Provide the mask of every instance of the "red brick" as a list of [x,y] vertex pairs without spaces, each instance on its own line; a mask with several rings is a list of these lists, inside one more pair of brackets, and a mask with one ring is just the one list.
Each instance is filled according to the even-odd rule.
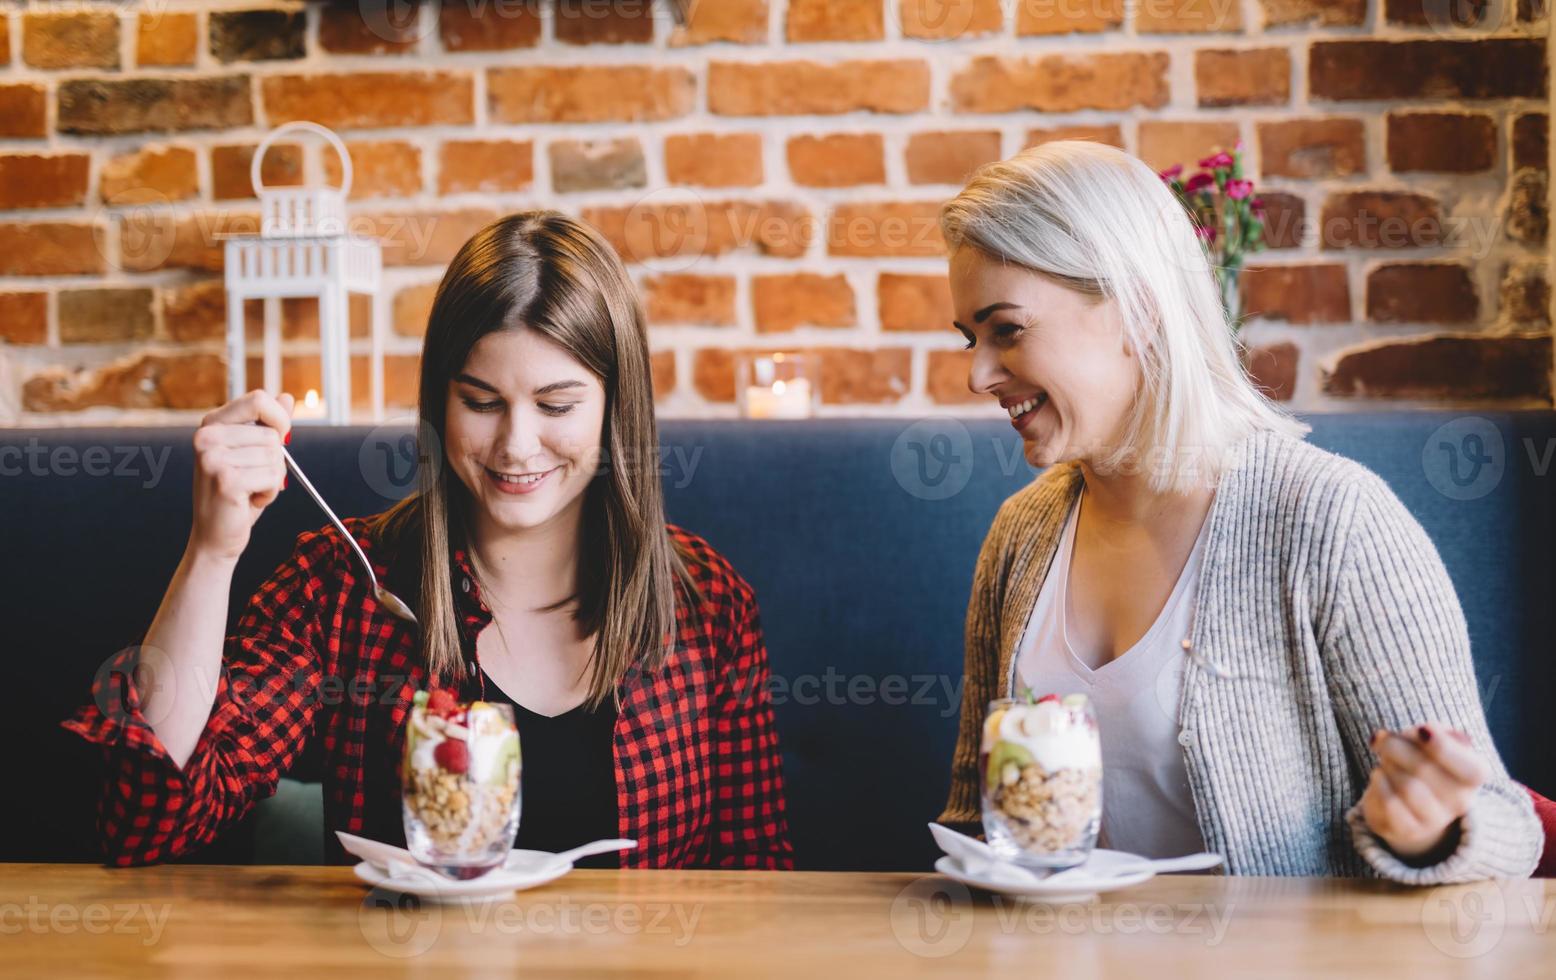
[[[320,337],[319,303],[315,297],[288,297],[280,300],[279,323],[282,340],[302,340],[317,341]],[[370,337],[372,319],[371,298],[365,294],[353,293],[348,298],[347,323],[348,337]],[[257,320],[248,324],[250,338],[256,340],[263,336],[263,310],[259,307]]]
[[85,154],[63,153],[47,155],[24,154],[0,155],[0,209],[66,207],[80,205],[85,201],[91,159]]
[[965,131],[918,133],[910,135],[905,151],[905,162],[909,182],[916,184],[963,184],[977,167],[1001,159],[1001,134],[997,131]]
[[1084,3],[1076,3],[1065,0],[1016,0],[1016,34],[1024,36],[1103,32],[1121,28],[1124,17],[1124,0],[1094,0]]
[[101,227],[92,224],[57,221],[42,221],[25,223],[8,222],[0,224],[0,275],[27,276],[99,275],[106,271]]
[[[351,54],[394,54],[414,51],[421,36],[420,4],[414,1],[410,5],[378,3],[370,7],[354,3],[334,3],[321,6],[318,29],[318,46],[325,52]],[[371,17],[363,15],[370,11]]]
[[1453,99],[1544,98],[1547,92],[1546,48],[1543,38],[1489,38],[1472,40],[1342,40],[1313,42],[1309,52],[1309,82],[1311,98],[1333,100]]
[[1388,23],[1419,27],[1430,27],[1442,34],[1457,28],[1474,28],[1482,25],[1490,6],[1487,2],[1453,3],[1434,3],[1427,0],[1384,0],[1382,19]]
[[708,69],[708,102],[711,113],[731,116],[834,115],[857,111],[884,113],[910,113],[929,108],[929,71],[926,63],[919,60],[897,60],[833,62],[794,61],[765,63],[711,62]]
[[334,129],[471,124],[474,120],[473,81],[466,73],[447,71],[418,72],[366,72],[346,74],[286,75],[265,76],[260,83],[266,115],[272,124],[301,120],[313,121]]
[[440,154],[439,191],[443,194],[470,192],[509,192],[527,190],[534,181],[533,160],[533,144],[527,141],[449,141],[442,145]]
[[[251,178],[251,163],[257,145],[227,145],[211,147],[212,198],[216,200],[254,198],[255,192]],[[303,183],[303,163],[302,148],[296,144],[277,143],[268,149],[261,167],[261,179],[265,186],[297,186]]]
[[26,13],[22,19],[23,32],[21,54],[23,63],[34,67],[48,69],[93,68],[116,69],[120,67],[119,46],[119,16],[111,10],[84,10],[71,12]]
[[761,137],[756,133],[716,134],[667,135],[664,146],[666,178],[672,184],[718,187],[756,186],[763,182],[764,170]]
[[1444,243],[1445,235],[1438,201],[1423,195],[1403,192],[1360,191],[1332,195],[1325,201],[1322,212],[1320,234],[1325,249],[1433,247]]
[[385,266],[422,265],[446,265],[469,238],[499,217],[497,211],[481,208],[467,208],[462,210],[385,212],[367,216],[373,225],[370,233],[381,239]]
[[1532,168],[1543,171],[1549,169],[1548,143],[1548,116],[1544,113],[1526,113],[1516,117],[1513,124],[1512,164],[1514,168]]
[[1396,172],[1430,171],[1437,172],[1470,173],[1488,170],[1493,166],[1496,154],[1497,128],[1492,116],[1476,113],[1390,113],[1387,118],[1387,151],[1390,168]]
[[722,349],[705,349],[696,351],[693,360],[692,386],[708,402],[727,403],[735,401],[735,359],[738,352]]
[[0,85],[0,137],[17,138],[38,138],[46,135],[47,102],[43,86],[28,84]]
[[787,39],[792,42],[843,41],[876,41],[884,38],[884,0],[789,0],[787,15]]
[[1231,150],[1239,140],[1240,131],[1238,123],[1232,120],[1197,122],[1165,120],[1145,120],[1138,125],[1138,156],[1157,171],[1179,164],[1190,170],[1197,165],[1197,161],[1219,150]]
[[[159,290],[163,331],[168,339],[180,342],[219,340],[226,336],[226,302],[225,285],[221,279],[205,279],[181,286]],[[251,328],[258,328],[259,302],[254,300],[250,305],[254,306]]]
[[1281,105],[1290,101],[1291,59],[1287,48],[1264,48],[1241,50],[1201,50],[1196,53],[1195,69],[1198,104],[1203,107],[1216,107],[1254,105]]
[[1448,335],[1378,342],[1349,349],[1339,356],[1332,369],[1323,372],[1322,388],[1327,395],[1446,400],[1535,400],[1548,405],[1551,396],[1550,375],[1553,343],[1549,334],[1533,335],[1476,336]]
[[735,300],[736,286],[733,277],[722,275],[666,274],[646,277],[642,284],[646,314],[651,324],[681,324],[715,326],[733,326],[736,322]]
[[1510,263],[1504,270],[1499,286],[1499,319],[1502,324],[1516,329],[1529,330],[1549,328],[1551,324],[1551,290],[1543,262]]
[[206,210],[184,215],[138,208],[124,217],[119,230],[119,265],[127,271],[140,272],[180,268],[214,272],[222,271],[224,262],[221,236],[231,234],[258,234],[260,217],[256,211]]
[[636,138],[623,137],[610,139],[586,140],[565,140],[553,142],[548,149],[552,174],[553,189],[559,193],[640,187],[646,184],[646,165],[641,145]]
[[954,317],[948,281],[944,275],[922,275],[881,272],[877,285],[878,318],[882,329],[888,331],[934,331],[949,330]]
[[0,16],[0,66],[8,66],[11,62],[10,27],[10,20],[8,16]]
[[1367,278],[1366,301],[1368,321],[1382,323],[1472,324],[1478,320],[1479,302],[1475,284],[1469,268],[1456,263],[1423,262],[1387,264],[1371,270]]
[[1236,0],[1140,0],[1134,19],[1135,30],[1142,34],[1212,33],[1236,32],[1242,29],[1241,5]]
[[947,405],[988,404],[991,400],[987,394],[973,392],[969,387],[969,382],[973,359],[971,352],[958,350],[937,350],[928,352],[926,383],[926,393],[934,403]]
[[786,147],[788,165],[793,182],[802,186],[833,187],[885,183],[883,140],[879,134],[856,134],[848,133],[822,136],[797,136],[790,139]]
[[643,202],[631,207],[586,207],[581,217],[602,233],[627,263],[659,258],[687,261],[749,249],[764,255],[787,258],[803,255],[815,231],[813,218],[803,206],[784,202],[697,201]]
[[1295,393],[1298,376],[1297,372],[1300,355],[1297,347],[1288,341],[1249,348],[1245,356],[1245,365],[1251,379],[1258,388],[1274,401],[1290,401]]
[[826,404],[884,404],[898,401],[907,394],[911,383],[911,351],[904,349],[861,350],[846,348],[821,348],[813,351],[819,362],[819,382],[821,401]]
[[903,36],[916,39],[937,40],[970,37],[1000,32],[1003,26],[1004,17],[1001,0],[899,0],[900,26]]
[[1300,248],[1308,236],[1305,201],[1297,195],[1282,192],[1262,191],[1257,196],[1265,204],[1264,241],[1267,247],[1272,250]]
[[[353,199],[415,196],[422,191],[421,166],[421,151],[415,145],[401,141],[349,141],[346,145],[352,163],[353,181],[349,197]],[[328,183],[339,186],[342,170],[333,148],[324,153],[325,175]]]
[[1159,108],[1167,104],[1169,92],[1166,74],[1169,60],[1165,53],[1130,52],[1083,55],[1054,55],[1032,58],[979,56],[950,79],[951,107],[958,112],[1003,113],[1030,109],[1045,112],[1068,112],[1088,109],[1123,110],[1136,107]]
[[1250,318],[1281,320],[1294,324],[1344,323],[1351,321],[1351,305],[1346,267],[1334,264],[1293,264],[1246,267],[1241,274],[1240,281],[1244,313]]
[[854,293],[843,275],[822,275],[802,272],[797,273],[754,276],[752,282],[752,298],[756,327],[759,332],[786,331],[805,326],[822,327],[849,327],[858,324]]
[[541,22],[536,2],[518,3],[509,2],[484,4],[455,2],[442,4],[440,15],[440,33],[443,46],[450,51],[491,51],[534,47],[539,43]]
[[508,123],[547,122],[645,122],[684,116],[693,109],[696,85],[691,72],[681,67],[599,66],[494,68],[488,71],[488,97],[492,121]]
[[140,67],[178,67],[194,65],[199,51],[199,39],[196,14],[190,12],[180,13],[160,11],[153,13],[143,12],[137,17],[136,62]]
[[760,44],[767,40],[769,27],[768,0],[720,0],[716,3],[698,2],[690,5],[687,23],[672,32],[669,42],[672,48],[721,42],[740,44]]
[[63,343],[107,343],[149,339],[153,333],[154,319],[152,308],[153,291],[145,288],[65,289],[58,294],[59,339]]
[[1265,177],[1287,177],[1299,179],[1337,178],[1366,172],[1365,130],[1361,120],[1341,118],[1283,120],[1259,123],[1258,130],[1262,171]]
[[652,353],[650,360],[652,387],[655,399],[661,399],[675,390],[676,384],[676,364],[674,351],[661,351]]
[[61,82],[58,89],[57,130],[63,134],[96,135],[159,131],[179,131],[249,127],[254,123],[249,75],[237,75],[202,78],[77,79]]
[[301,11],[288,11],[268,9],[220,10],[208,13],[209,46],[213,57],[224,64],[242,61],[300,60],[305,53],[306,15]]
[[596,44],[646,44],[652,42],[654,34],[653,10],[651,0],[556,0],[554,22],[556,39],[563,43],[579,45]]
[[1027,130],[1025,147],[1029,148],[1049,142],[1064,140],[1087,140],[1102,143],[1124,149],[1124,140],[1120,126],[1116,123],[1102,125],[1080,125]]
[[103,165],[99,180],[99,196],[105,203],[141,203],[182,200],[195,197],[199,191],[196,152],[188,147],[153,145],[112,158]]
[[216,407],[224,400],[226,380],[225,363],[220,356],[211,353],[133,355],[94,370],[47,369],[26,380],[23,389],[23,409],[35,412],[68,412],[103,406],[127,409],[159,409],[190,410]]
[[938,257],[946,254],[938,219],[940,205],[936,202],[839,204],[827,222],[828,254],[841,257]]
[[398,291],[393,299],[392,319],[394,333],[404,336],[421,337],[425,335],[439,283],[434,281],[408,286]]
[[1260,0],[1265,16],[1266,27],[1275,27],[1311,23],[1317,26],[1359,26],[1364,25],[1367,5],[1366,0]]
[[41,292],[2,292],[0,296],[0,341],[11,344],[41,345],[47,340],[48,296]]

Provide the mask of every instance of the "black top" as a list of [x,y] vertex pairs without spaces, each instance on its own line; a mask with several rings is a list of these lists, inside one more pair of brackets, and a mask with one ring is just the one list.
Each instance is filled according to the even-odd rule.
[[[538,714],[517,703],[486,674],[485,699],[493,703],[512,705],[520,742],[521,768],[521,818],[514,847],[557,852],[596,840],[620,837],[613,731],[618,713],[609,700],[593,711],[586,703],[555,717]],[[578,867],[619,868],[617,853],[579,859]]]

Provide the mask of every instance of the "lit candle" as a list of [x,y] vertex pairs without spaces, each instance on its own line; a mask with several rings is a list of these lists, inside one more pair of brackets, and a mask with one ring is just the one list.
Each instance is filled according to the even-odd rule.
[[795,378],[788,380],[777,380],[767,386],[757,385],[749,386],[746,391],[746,417],[760,419],[799,419],[811,417],[812,411],[812,388],[810,380],[805,378]]
[[324,406],[317,390],[309,388],[301,401],[295,405],[293,415],[294,419],[302,420],[321,419],[325,417]]

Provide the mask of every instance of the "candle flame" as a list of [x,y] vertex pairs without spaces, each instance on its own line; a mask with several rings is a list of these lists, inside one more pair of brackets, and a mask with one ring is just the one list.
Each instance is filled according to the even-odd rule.
[[308,389],[304,396],[303,403],[305,407],[311,408],[315,408],[319,405],[320,399],[318,391],[314,389]]

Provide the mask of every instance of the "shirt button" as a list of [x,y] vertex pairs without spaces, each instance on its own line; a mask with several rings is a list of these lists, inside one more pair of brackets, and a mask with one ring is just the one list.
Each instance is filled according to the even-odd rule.
[[468,577],[462,577],[461,584],[462,592],[469,593],[471,588],[471,584]]
[[1183,729],[1177,737],[1177,741],[1180,746],[1187,747],[1192,743],[1192,730],[1188,729]]

